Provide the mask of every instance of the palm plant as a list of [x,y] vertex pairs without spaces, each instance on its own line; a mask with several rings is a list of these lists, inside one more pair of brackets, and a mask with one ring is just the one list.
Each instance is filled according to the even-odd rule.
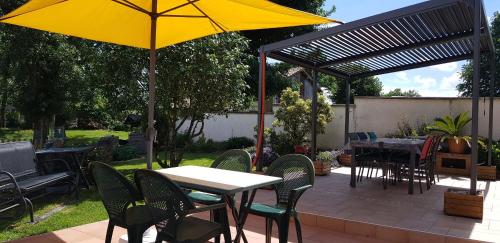
[[463,153],[465,148],[465,144],[470,144],[471,137],[462,135],[462,131],[465,126],[472,120],[468,112],[462,112],[454,118],[450,116],[445,116],[441,118],[434,118],[434,125],[427,126],[427,130],[430,132],[434,132],[438,133],[443,134],[443,141],[447,139],[448,143],[450,152],[455,153]]

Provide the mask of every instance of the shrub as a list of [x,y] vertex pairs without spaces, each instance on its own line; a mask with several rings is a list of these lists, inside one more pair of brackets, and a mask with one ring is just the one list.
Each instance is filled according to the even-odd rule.
[[116,161],[123,161],[138,158],[139,156],[139,152],[136,147],[129,145],[125,145],[123,146],[118,146],[113,152],[113,160]]
[[207,139],[202,135],[200,138],[189,147],[189,151],[196,152],[211,153],[223,150],[224,148],[224,143],[222,142],[216,142],[211,139]]
[[286,154],[293,153],[295,144],[291,143],[291,139],[289,138],[288,134],[284,133],[278,133],[273,129],[270,135],[270,143],[272,150],[280,154]]
[[246,137],[230,137],[225,143],[225,148],[228,149],[240,149],[249,147],[254,146],[255,142],[251,139]]
[[316,158],[318,161],[327,162],[331,162],[335,159],[334,158],[331,152],[325,151],[324,152],[320,152],[317,156]]

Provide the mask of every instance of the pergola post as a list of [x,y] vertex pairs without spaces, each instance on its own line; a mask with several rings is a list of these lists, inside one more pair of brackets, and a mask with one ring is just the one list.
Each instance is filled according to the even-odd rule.
[[493,140],[492,136],[493,128],[493,112],[495,88],[495,77],[496,73],[495,69],[496,61],[496,57],[494,51],[493,51],[490,56],[490,73],[491,77],[490,78],[489,107],[488,140],[488,166],[492,166],[492,144]]
[[344,145],[347,145],[349,141],[348,133],[349,133],[350,120],[349,116],[350,108],[350,101],[351,91],[350,84],[350,80],[346,78],[344,82],[345,82],[345,92],[346,96],[345,107],[345,124],[344,141]]
[[313,89],[312,98],[312,117],[311,138],[311,160],[314,161],[316,160],[317,138],[317,116],[318,102],[317,98],[318,94],[318,84],[317,86],[318,78],[318,70],[314,68],[313,72],[312,89]]
[[262,48],[259,48],[259,73],[258,96],[258,128],[256,150],[256,154],[254,163],[256,164],[256,171],[262,171],[263,167],[261,159],[264,143],[264,130],[265,128],[264,124],[265,118],[265,107],[266,87],[265,89],[266,83],[266,61],[267,57]]
[[473,71],[472,94],[472,127],[471,134],[472,132],[471,151],[471,169],[470,178],[471,182],[470,189],[470,195],[476,195],[477,191],[477,173],[478,151],[478,121],[479,99],[479,92],[480,70],[480,51],[481,17],[481,0],[474,0],[474,24],[473,47]]

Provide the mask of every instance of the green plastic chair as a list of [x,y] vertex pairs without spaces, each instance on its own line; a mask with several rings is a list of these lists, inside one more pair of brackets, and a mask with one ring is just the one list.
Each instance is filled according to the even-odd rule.
[[110,243],[112,238],[113,231],[115,226],[126,228],[128,233],[129,242],[142,242],[142,236],[145,230],[153,225],[148,208],[144,206],[136,206],[136,201],[142,200],[142,196],[132,183],[126,177],[110,166],[99,162],[92,162],[89,167],[106,210],[108,214],[109,218],[105,242]]
[[305,191],[313,186],[315,177],[313,163],[309,158],[303,155],[293,154],[289,154],[281,157],[274,161],[267,170],[266,175],[284,178],[282,182],[273,186],[276,193],[277,201],[276,205],[270,205],[258,203],[253,203],[249,209],[249,213],[266,218],[266,243],[271,242],[272,225],[273,220],[277,223],[279,230],[279,243],[286,243],[288,239],[289,223],[290,217],[294,217],[297,233],[298,243],[302,242],[301,224],[295,208],[298,201]]
[[[244,150],[238,149],[234,149],[226,151],[222,154],[212,163],[211,168],[215,168],[248,173],[251,171],[251,157],[249,153]],[[201,192],[189,192],[188,197],[194,202],[199,203],[204,205],[208,205],[220,203],[224,202],[222,197],[219,195],[212,194]]]
[[143,195],[145,203],[152,215],[154,224],[157,230],[157,235],[156,242],[161,243],[162,241],[173,242],[205,242],[210,239],[216,237],[216,242],[220,242],[220,235],[229,231],[229,226],[228,221],[221,219],[222,224],[217,223],[190,216],[192,214],[212,210],[219,210],[225,208],[224,203],[196,208],[194,205],[184,193],[181,188],[164,176],[154,171],[148,170],[137,170],[134,175],[136,183]]

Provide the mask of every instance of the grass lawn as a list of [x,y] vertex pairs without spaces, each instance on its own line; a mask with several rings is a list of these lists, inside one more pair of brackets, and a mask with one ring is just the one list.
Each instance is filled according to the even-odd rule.
[[[0,242],[17,239],[33,235],[35,235],[107,219],[107,214],[97,193],[93,190],[82,190],[80,202],[74,202],[74,197],[69,195],[61,196],[54,195],[39,199],[34,201],[35,213],[35,219],[49,212],[57,211],[47,218],[34,224],[29,224],[29,216],[27,215],[20,219],[12,221],[0,221]],[[68,138],[66,145],[75,146],[95,143],[101,136],[112,135],[118,136],[122,139],[128,139],[128,133],[103,130],[67,130],[66,134]],[[189,165],[209,166],[216,157],[216,154],[193,153],[186,153],[180,166]],[[137,169],[147,168],[143,158],[126,161],[113,163],[114,167],[129,178],[133,177],[133,171]],[[30,141],[33,132],[29,130],[20,130],[0,129],[0,141]],[[158,164],[154,163],[154,169],[160,168]]]
[[[117,136],[121,139],[128,139],[128,132],[120,131],[98,130],[67,130],[66,133],[67,138],[66,146],[79,146],[91,144],[96,143],[100,138],[104,136],[111,135]],[[0,131],[0,141],[31,141],[34,131],[30,130],[2,129]]]

